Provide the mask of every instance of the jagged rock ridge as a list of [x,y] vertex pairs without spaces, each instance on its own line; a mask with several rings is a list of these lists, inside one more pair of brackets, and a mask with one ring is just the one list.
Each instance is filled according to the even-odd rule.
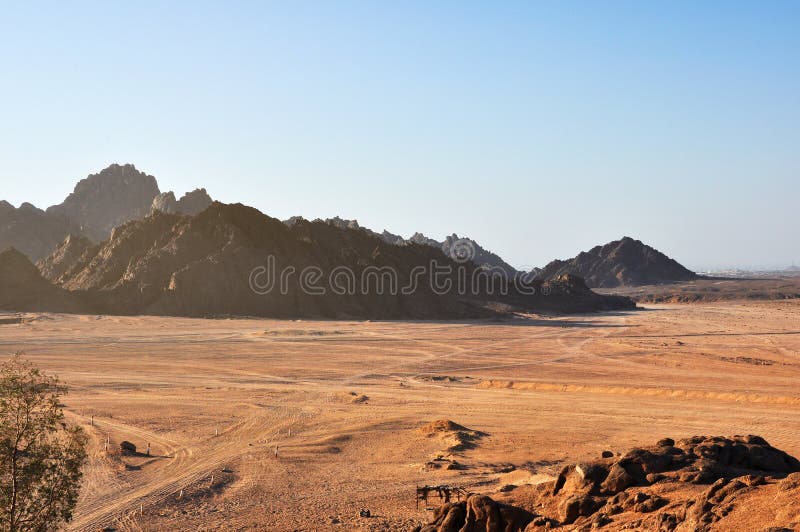
[[[454,233],[441,242],[427,237],[419,231],[407,239],[385,230],[381,234],[360,225],[357,220],[350,220],[336,217],[323,220],[319,219],[314,221],[323,222],[341,229],[359,230],[380,238],[389,244],[401,246],[411,243],[421,245],[425,245],[440,249],[449,257],[458,260],[466,256],[470,261],[479,266],[489,268],[496,268],[503,272],[508,279],[512,279],[521,273],[510,265],[497,255],[487,250],[470,238],[463,238]],[[291,225],[302,217],[292,217],[284,222]]]
[[155,197],[151,206],[151,214],[156,211],[173,214],[175,213],[193,215],[200,213],[211,205],[213,201],[204,187],[187,193],[178,200],[175,199],[175,194],[171,191],[162,193]]

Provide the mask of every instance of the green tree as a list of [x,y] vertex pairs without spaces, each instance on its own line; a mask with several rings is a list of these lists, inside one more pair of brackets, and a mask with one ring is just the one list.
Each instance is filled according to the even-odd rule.
[[86,460],[86,435],[80,427],[66,425],[59,398],[67,391],[56,378],[44,374],[18,353],[0,367],[0,524],[3,530],[11,532],[57,530],[62,523],[70,521],[79,493],[82,467]]

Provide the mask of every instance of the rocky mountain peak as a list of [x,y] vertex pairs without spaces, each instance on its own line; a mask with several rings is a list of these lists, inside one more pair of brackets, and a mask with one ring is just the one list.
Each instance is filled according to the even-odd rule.
[[692,280],[697,278],[697,275],[666,255],[636,239],[627,236],[580,253],[572,259],[552,261],[539,272],[537,277],[541,279],[554,279],[565,274],[581,276],[589,287],[611,288],[619,286],[632,286]]
[[139,171],[131,164],[113,164],[96,174],[92,174],[78,182],[73,191],[61,204],[46,209],[48,214],[61,216],[73,221],[79,225],[83,233],[91,239],[97,241],[107,238],[113,228],[130,220],[142,218],[148,214],[154,199],[160,192],[155,177]]

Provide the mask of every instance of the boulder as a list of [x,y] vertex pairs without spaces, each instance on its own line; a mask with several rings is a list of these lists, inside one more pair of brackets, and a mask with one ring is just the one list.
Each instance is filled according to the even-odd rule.
[[615,494],[624,490],[628,487],[635,484],[636,480],[626,470],[623,466],[617,463],[610,468],[608,475],[601,485],[603,492],[610,494]]
[[576,521],[579,517],[592,515],[598,509],[603,505],[603,502],[591,496],[585,495],[574,495],[564,500],[559,507],[560,517],[561,522],[565,524],[570,524]]
[[120,450],[122,454],[136,454],[137,450],[136,445],[128,441],[122,441],[120,444]]
[[497,502],[485,495],[472,495],[465,501],[446,504],[440,507],[436,512],[431,522],[419,528],[419,532],[522,532],[530,522],[534,519],[535,515],[521,508]]

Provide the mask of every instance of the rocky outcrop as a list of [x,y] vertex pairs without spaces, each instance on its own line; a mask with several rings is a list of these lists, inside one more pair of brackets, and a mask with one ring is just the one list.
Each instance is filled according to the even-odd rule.
[[323,222],[333,227],[340,229],[361,230],[371,235],[376,235],[376,233],[368,229],[361,226],[360,225],[357,220],[343,219],[337,216],[338,217],[330,218],[324,220],[318,219],[314,222]]
[[433,247],[441,247],[443,243],[430,238],[419,232],[415,232],[408,240],[410,242],[421,245],[427,245]]
[[683,440],[676,443],[669,439],[662,440],[655,446],[648,448],[636,448],[619,457],[565,467],[560,473],[553,490],[554,495],[566,493],[604,497],[614,495],[632,486],[647,486],[663,480],[670,476],[682,482],[708,484],[723,478],[731,478],[748,474],[785,473],[800,471],[800,461],[784,452],[771,446],[763,438],[752,436],[714,437],[699,436]]
[[399,235],[393,234],[386,230],[384,230],[379,236],[385,241],[390,244],[395,245],[405,245],[406,243],[405,239]]
[[177,213],[177,201],[173,192],[169,191],[167,192],[162,192],[153,199],[150,212],[152,214],[158,211],[164,213]]
[[472,239],[468,238],[461,238],[457,234],[453,234],[445,238],[441,244],[441,248],[445,254],[457,260],[461,257],[468,257],[475,264],[482,267],[495,269],[502,272],[508,279],[513,279],[519,272],[494,253],[485,249]]
[[128,221],[143,218],[149,213],[154,199],[159,193],[159,187],[154,177],[139,171],[131,164],[121,165],[113,164],[97,174],[93,174],[82,180],[76,185],[73,192],[60,204],[46,209],[49,215],[58,216],[71,221],[79,226],[82,234],[94,241],[100,241],[108,237],[114,228]]
[[408,239],[409,242],[439,248],[448,256],[459,262],[469,260],[478,266],[491,269],[500,272],[508,279],[512,279],[521,273],[514,268],[497,255],[485,249],[472,239],[459,237],[456,233],[446,237],[442,242],[426,237],[423,233],[417,232]]
[[48,214],[29,203],[23,203],[18,209],[5,201],[0,201],[0,250],[12,247],[21,252],[34,261],[38,260],[46,256],[71,232],[80,232],[79,227],[61,216]]
[[211,205],[213,201],[204,188],[200,188],[187,193],[178,200],[175,199],[175,194],[171,191],[162,193],[155,197],[151,206],[151,214],[157,211],[172,214],[179,214],[194,215],[200,213]]
[[487,435],[483,432],[469,429],[461,425],[450,420],[442,420],[432,421],[419,429],[422,434],[430,438],[435,437],[441,440],[444,447],[443,452],[448,453],[456,453],[475,448],[478,441]]
[[621,286],[636,286],[695,280],[699,276],[657,250],[629,237],[624,237],[620,240],[611,242],[602,246],[596,246],[587,252],[583,252],[571,259],[553,261],[535,274],[538,279],[552,279],[565,274],[572,274],[582,277],[590,288],[611,288]]
[[78,264],[84,255],[95,247],[90,240],[85,237],[69,234],[64,241],[60,243],[50,255],[36,263],[36,265],[43,277],[51,281],[56,282]]
[[432,532],[443,530],[489,530],[487,523],[491,522],[521,530],[519,521],[500,518],[504,515],[521,515],[510,509],[526,513],[525,531],[544,530],[561,525],[576,530],[602,529],[613,530],[627,529],[669,531],[679,529],[702,531],[730,528],[737,523],[736,510],[746,515],[757,509],[769,515],[781,515],[778,525],[792,529],[800,520],[800,511],[787,512],[782,509],[795,497],[800,496],[800,461],[767,443],[762,437],[752,436],[694,437],[675,442],[667,437],[650,447],[632,449],[623,455],[575,464],[563,468],[555,481],[516,489],[501,495],[507,500],[497,501],[474,495],[468,500],[480,500],[483,516],[494,516],[481,521],[483,528],[470,528],[478,521],[468,519],[469,503],[446,504],[437,511],[431,523],[420,529]]
[[464,501],[446,504],[436,510],[432,520],[429,524],[415,528],[416,532],[522,532],[535,516],[531,513],[523,509],[497,502],[485,495],[471,495]]

